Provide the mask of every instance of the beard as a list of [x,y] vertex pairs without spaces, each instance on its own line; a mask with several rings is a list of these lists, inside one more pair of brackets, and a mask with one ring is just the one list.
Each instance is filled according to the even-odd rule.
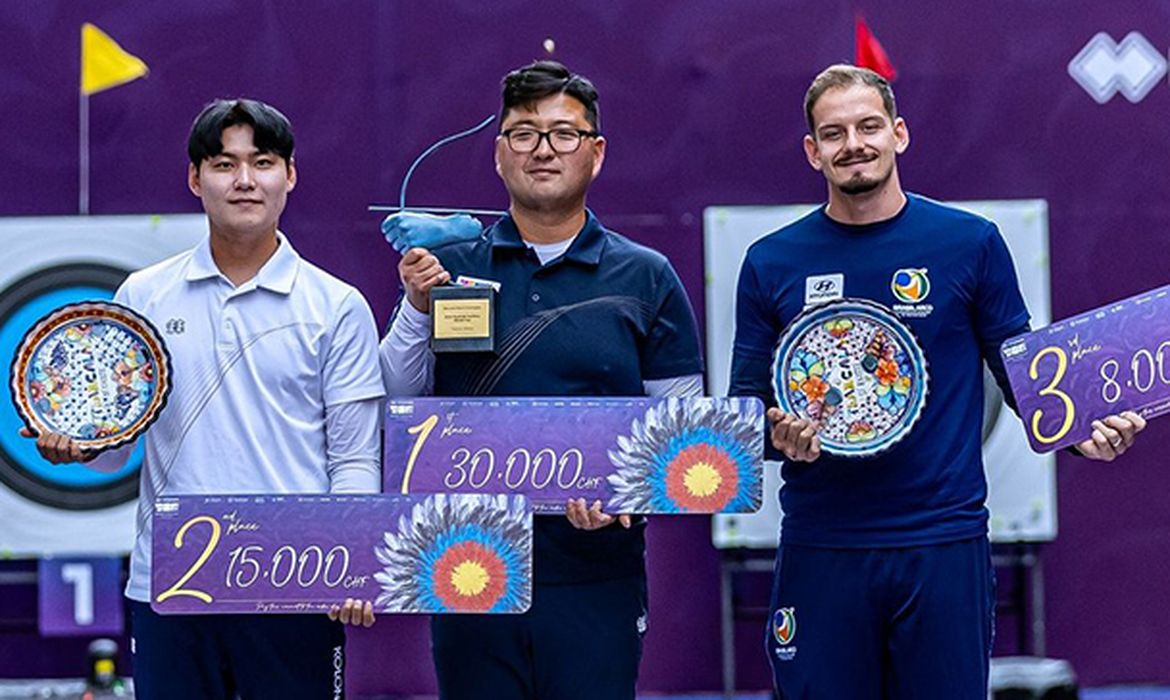
[[891,178],[893,167],[875,176],[867,176],[860,173],[855,174],[848,180],[837,185],[837,189],[842,193],[846,195],[857,195],[866,194],[875,190],[885,184]]
[[847,195],[855,195],[864,194],[873,191],[881,185],[884,179],[872,178],[866,178],[862,176],[857,176],[838,186],[839,191]]

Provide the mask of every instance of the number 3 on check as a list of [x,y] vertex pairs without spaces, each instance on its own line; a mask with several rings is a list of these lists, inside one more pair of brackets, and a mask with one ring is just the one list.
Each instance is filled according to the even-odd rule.
[[1064,417],[1057,431],[1050,435],[1044,435],[1040,429],[1040,423],[1043,417],[1043,410],[1037,409],[1031,414],[1030,429],[1037,442],[1044,444],[1055,443],[1065,436],[1072,427],[1076,412],[1076,407],[1072,398],[1058,387],[1068,368],[1068,356],[1062,348],[1055,346],[1047,346],[1035,355],[1029,367],[1029,377],[1033,380],[1039,379],[1039,364],[1046,355],[1054,355],[1056,359],[1055,371],[1047,385],[1037,393],[1040,397],[1051,396],[1058,398],[1064,409]]

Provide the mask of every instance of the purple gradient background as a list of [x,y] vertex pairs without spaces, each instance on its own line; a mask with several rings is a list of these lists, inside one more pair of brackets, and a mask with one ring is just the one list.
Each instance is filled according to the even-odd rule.
[[[541,55],[545,37],[556,39],[556,57],[596,80],[610,156],[589,200],[604,222],[669,255],[703,318],[701,213],[709,205],[802,203],[824,199],[824,181],[804,162],[802,96],[812,76],[825,65],[852,57],[854,11],[863,11],[901,72],[895,88],[913,140],[900,169],[907,187],[946,201],[1044,197],[1049,202],[1054,317],[1061,318],[1167,282],[1166,231],[1170,230],[1170,88],[1163,81],[1136,106],[1121,97],[1099,106],[1066,74],[1067,63],[1095,33],[1141,31],[1163,55],[1170,44],[1170,5],[1159,1],[993,0],[977,3],[779,0],[698,0],[689,3],[359,0],[147,2],[20,0],[0,4],[0,215],[73,214],[77,200],[78,27],[93,21],[150,65],[150,77],[91,98],[92,212],[98,214],[199,211],[185,184],[184,136],[194,115],[209,98],[244,94],[271,101],[287,113],[297,129],[300,179],[282,223],[301,253],[363,289],[383,322],[396,299],[395,255],[380,239],[367,203],[393,201],[404,169],[424,146],[497,110],[497,83],[504,72]],[[1118,465],[1101,465],[1059,456],[1060,538],[1045,550],[1049,654],[1071,659],[1083,683],[1170,681],[1165,640],[1169,635],[1170,476],[1162,457],[1170,422],[1160,421]],[[660,692],[719,687],[718,564],[706,518],[659,518],[651,525],[649,558],[653,607],[640,685]],[[434,688],[424,619],[389,619],[351,636],[351,690],[357,693],[427,692]],[[409,199],[416,204],[502,207],[506,197],[492,169],[490,137],[483,137],[442,150],[416,172]],[[767,687],[760,623],[740,624],[739,678],[742,687]],[[0,676],[48,667],[38,644],[25,642],[4,657]]]

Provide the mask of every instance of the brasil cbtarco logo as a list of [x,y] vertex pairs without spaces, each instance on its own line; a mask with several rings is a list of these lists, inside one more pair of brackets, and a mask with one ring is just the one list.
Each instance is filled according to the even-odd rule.
[[772,623],[773,631],[776,641],[782,646],[788,645],[793,641],[796,631],[795,609],[792,606],[787,608],[780,608],[776,610],[773,616]]
[[891,283],[891,291],[899,301],[909,304],[919,303],[925,300],[930,291],[930,284],[926,268],[901,268],[894,273]]

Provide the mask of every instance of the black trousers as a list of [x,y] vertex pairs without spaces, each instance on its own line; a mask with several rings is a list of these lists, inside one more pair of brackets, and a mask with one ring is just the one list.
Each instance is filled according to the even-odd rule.
[[432,617],[432,646],[441,700],[617,700],[634,699],[643,638],[648,626],[648,602],[645,576],[583,584],[535,586],[532,609],[522,615],[448,615]]

